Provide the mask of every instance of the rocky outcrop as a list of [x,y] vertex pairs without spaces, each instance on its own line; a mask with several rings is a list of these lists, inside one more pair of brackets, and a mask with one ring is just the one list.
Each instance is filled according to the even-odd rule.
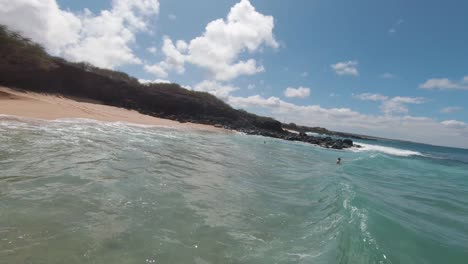
[[315,133],[332,136],[344,138],[350,138],[368,140],[377,140],[377,138],[369,136],[355,134],[351,133],[347,133],[328,130],[328,129],[320,127],[314,127],[300,126],[293,123],[288,123],[290,124],[282,124],[282,125],[284,129],[288,129],[300,132],[310,132]]
[[243,132],[247,134],[254,135],[259,135],[287,140],[290,141],[298,141],[320,146],[324,148],[337,149],[339,150],[354,147],[361,147],[358,145],[354,144],[352,140],[348,139],[336,139],[329,137],[320,137],[310,136],[305,133],[301,133],[297,134],[286,131],[278,132],[267,131],[254,129],[240,129],[237,131]]

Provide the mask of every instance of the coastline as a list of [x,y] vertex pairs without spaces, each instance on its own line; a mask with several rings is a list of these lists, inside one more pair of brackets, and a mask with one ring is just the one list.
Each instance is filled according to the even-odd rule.
[[136,111],[102,104],[98,102],[79,98],[66,98],[61,96],[22,91],[0,86],[0,115],[5,115],[46,120],[54,120],[66,118],[82,118],[108,122],[124,122],[145,125],[164,126],[178,128],[184,128],[216,132],[230,132],[228,130],[210,125],[190,123],[183,123],[172,120],[160,118],[142,114]]
[[41,93],[9,88],[0,85],[0,115],[27,118],[47,120],[70,119],[76,118],[87,119],[105,122],[125,122],[130,124],[160,126],[188,129],[210,132],[221,133],[231,133],[234,131],[242,132],[250,135],[258,135],[292,141],[299,141],[320,146],[324,148],[341,149],[360,146],[352,143],[354,142],[348,139],[342,140],[329,137],[319,137],[309,136],[303,133],[282,130],[280,122],[267,120],[262,124],[263,128],[253,126],[248,122],[235,125],[223,125],[215,121],[207,119],[200,119],[195,116],[186,119],[182,118],[185,122],[147,115],[131,110],[114,106],[110,106],[98,101],[85,98],[69,97],[65,97],[61,95]]

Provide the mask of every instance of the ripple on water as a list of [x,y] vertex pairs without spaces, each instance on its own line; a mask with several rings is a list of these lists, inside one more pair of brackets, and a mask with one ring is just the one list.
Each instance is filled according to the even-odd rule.
[[[468,203],[461,198],[467,195],[466,165],[449,166],[413,155],[398,155],[375,149],[358,152],[325,150],[305,144],[269,139],[239,134],[210,134],[169,128],[138,126],[121,123],[103,123],[87,120],[63,120],[52,122],[0,118],[0,257],[0,263],[280,263],[443,263],[465,263],[468,232],[464,224],[468,219]],[[337,155],[344,157],[342,167],[334,164]]]

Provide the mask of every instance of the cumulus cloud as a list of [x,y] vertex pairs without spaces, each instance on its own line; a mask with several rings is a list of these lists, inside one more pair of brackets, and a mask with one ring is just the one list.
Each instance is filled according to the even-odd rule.
[[18,31],[24,35],[41,44],[50,52],[55,54],[59,54],[64,46],[78,42],[80,38],[80,30],[82,27],[82,20],[76,15],[70,12],[60,9],[55,0],[38,1],[28,0],[8,1],[10,0],[0,0],[0,23],[6,25],[12,30]]
[[252,95],[254,96],[244,97],[240,97],[230,96],[228,99],[228,103],[234,106],[234,107],[245,108],[255,107],[274,108],[279,108],[284,102],[278,98],[277,97],[273,97],[265,98],[259,95]]
[[[260,13],[253,7],[249,0],[242,0],[232,7],[226,19],[218,19],[208,23],[202,35],[193,39],[187,43],[183,41],[178,41],[176,49],[178,53],[165,53],[166,59],[156,65],[160,66],[154,72],[165,77],[169,71],[175,70],[179,72],[183,68],[185,63],[189,63],[205,69],[210,72],[213,79],[220,81],[228,81],[243,75],[252,75],[264,71],[263,66],[259,65],[255,59],[240,60],[239,57],[244,54],[250,54],[259,51],[265,46],[278,49],[279,45],[273,36],[274,20],[272,16],[267,16]],[[172,42],[169,38],[167,41]]]
[[420,85],[420,88],[425,89],[430,89],[428,90],[434,89],[447,90],[451,89],[468,90],[468,76],[464,76],[461,81],[453,81],[447,78],[436,78],[430,79]]
[[346,61],[344,62],[339,62],[335,64],[332,64],[331,67],[335,72],[336,74],[341,75],[359,76],[359,72],[357,68],[358,64],[358,61]]
[[460,111],[464,108],[456,106],[449,106],[451,107],[446,107],[441,109],[440,112],[443,113],[447,114],[455,112]]
[[227,101],[231,93],[239,89],[240,88],[229,85],[225,85],[221,83],[214,81],[213,81],[206,80],[196,85],[195,84],[194,90],[197,91],[207,92],[225,101]]
[[57,56],[61,56],[73,61],[86,61],[100,67],[113,68],[127,64],[138,64],[142,61],[135,55],[131,47],[135,40],[137,32],[147,31],[151,17],[159,13],[159,0],[116,0],[112,2],[112,7],[108,10],[103,10],[97,15],[86,9],[79,13],[75,13],[61,9],[55,0],[20,0],[14,1],[0,0],[0,23],[5,25],[44,46],[48,52]]
[[180,74],[185,72],[184,62],[185,64],[185,58],[182,52],[185,51],[187,46],[185,42],[179,41],[174,45],[173,41],[169,37],[165,36],[163,42],[162,51],[165,56],[165,60],[153,65],[145,65],[144,70],[149,73],[153,74],[158,77],[163,78],[167,77],[169,71],[175,71]]
[[360,94],[354,95],[355,98],[360,100],[367,101],[378,101],[382,102],[380,108],[382,112],[388,115],[402,113],[408,113],[409,111],[407,105],[410,104],[420,104],[425,102],[424,98],[418,97],[401,97],[399,96],[391,98],[387,96],[379,94],[364,93]]
[[289,87],[284,90],[284,95],[289,98],[305,98],[309,96],[310,94],[310,88],[303,87],[295,88]]

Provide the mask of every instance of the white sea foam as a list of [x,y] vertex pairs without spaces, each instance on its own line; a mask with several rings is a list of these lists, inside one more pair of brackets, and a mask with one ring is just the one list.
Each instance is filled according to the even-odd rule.
[[294,130],[284,129],[285,130],[292,133],[297,134],[299,134],[299,132]]
[[307,132],[305,133],[309,136],[319,136],[317,137],[325,136],[325,135],[317,133],[311,132]]
[[318,257],[324,253],[322,252],[312,255],[310,254],[296,253],[288,253],[286,254],[290,256],[294,256],[296,257],[300,260],[303,260],[307,258],[314,258]]
[[175,126],[161,125],[141,124],[123,121],[103,121],[94,119],[84,118],[60,118],[52,120],[45,119],[24,117],[20,116],[8,115],[0,114],[0,124],[5,125],[9,125],[13,128],[17,127],[19,123],[28,123],[37,124],[37,122],[52,124],[57,124],[86,125],[95,125],[93,124],[101,125],[117,127],[126,127],[149,128],[161,128],[165,129],[180,130],[189,129],[191,128],[179,127]]
[[128,127],[149,128],[176,128],[178,127],[174,127],[165,125],[161,125],[141,124],[123,121],[104,121],[92,119],[84,118],[59,118],[61,119],[57,119],[49,121],[50,122],[61,123],[80,124],[94,124],[110,126],[121,127]]
[[354,142],[357,144],[362,146],[362,148],[352,148],[351,151],[358,152],[371,151],[376,152],[380,152],[391,155],[400,156],[425,156],[421,153],[416,151],[401,149],[396,148],[377,145],[365,144],[366,143]]

